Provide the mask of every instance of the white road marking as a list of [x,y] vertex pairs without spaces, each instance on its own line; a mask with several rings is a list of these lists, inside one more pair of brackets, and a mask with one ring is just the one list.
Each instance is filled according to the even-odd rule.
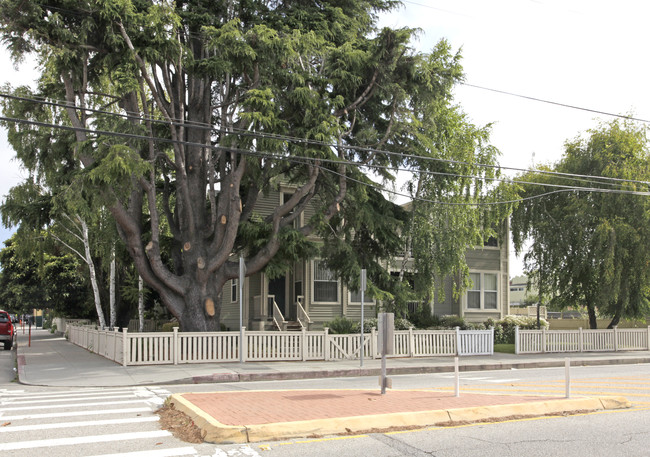
[[14,397],[19,395],[27,398],[42,397],[46,397],[64,395],[76,396],[79,395],[86,395],[90,393],[107,393],[126,392],[130,392],[135,389],[132,387],[125,387],[121,388],[110,388],[106,389],[94,388],[82,388],[74,390],[57,391],[49,392],[28,392],[24,390],[5,390],[3,394]]
[[73,422],[41,424],[18,426],[13,426],[11,425],[0,428],[0,433],[4,433],[30,431],[36,431],[50,429],[72,428],[108,425],[114,425],[134,423],[155,422],[159,420],[159,416],[149,416],[147,417],[142,417],[118,419],[110,419],[93,421]]
[[185,447],[183,448],[162,449],[156,450],[138,451],[134,452],[111,454],[104,454],[88,457],[170,457],[188,455],[196,455],[197,451],[191,447]]
[[[57,405],[58,408],[75,407],[102,406],[123,404],[142,403],[150,403],[150,400],[142,399],[135,399],[133,400],[129,400],[106,402],[95,402],[74,404],[62,405]],[[26,406],[24,407],[18,407],[0,408],[0,416],[5,412],[16,411],[35,410],[44,408],[44,406]],[[62,415],[66,413],[61,413]]]
[[18,400],[14,399],[8,401],[4,400],[0,400],[0,405],[29,404],[36,404],[51,403],[64,402],[72,400],[78,401],[99,400],[113,399],[128,398],[141,398],[143,397],[135,394],[127,395],[122,395],[93,396],[89,396],[70,398],[42,398],[37,400],[25,399]]
[[168,437],[173,435],[167,431],[151,431],[147,432],[138,432],[117,434],[86,436],[70,438],[63,438],[17,442],[0,444],[0,451],[7,450],[27,449],[48,447],[61,446],[66,446],[84,444],[108,442],[142,439]]
[[136,413],[147,412],[151,412],[151,408],[140,407],[138,408],[110,409],[106,410],[80,411],[60,413],[62,412],[48,413],[30,414],[10,416],[5,416],[0,413],[0,418],[3,422],[10,421],[30,419],[36,419],[57,418],[62,416],[69,417],[89,416],[98,415],[103,416],[109,414]]

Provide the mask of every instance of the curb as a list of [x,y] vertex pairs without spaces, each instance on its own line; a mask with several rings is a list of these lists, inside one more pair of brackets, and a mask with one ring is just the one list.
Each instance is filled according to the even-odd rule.
[[[173,381],[163,382],[159,384],[192,384],[242,382],[309,379],[326,378],[378,376],[382,374],[380,368],[356,368],[352,369],[317,370],[305,371],[233,373],[217,373],[180,379]],[[458,368],[460,372],[545,368],[565,368],[565,360],[554,361],[521,362],[503,363],[489,363],[470,365],[462,365]],[[454,367],[449,365],[439,365],[437,366],[391,367],[386,369],[387,375],[398,375],[444,373],[454,372]],[[571,366],[628,365],[650,363],[650,357],[640,357],[636,358],[590,360],[586,359],[571,360]]]
[[473,422],[507,418],[514,416],[540,416],[565,413],[575,411],[594,411],[630,408],[632,404],[624,397],[591,397],[545,400],[537,402],[437,410],[334,418],[250,425],[225,425],[179,394],[173,394],[170,401],[176,409],[188,415],[201,430],[205,442],[221,444],[238,444],[296,438],[312,435],[320,436],[366,432],[370,430],[379,430],[397,427],[421,427],[458,422]]

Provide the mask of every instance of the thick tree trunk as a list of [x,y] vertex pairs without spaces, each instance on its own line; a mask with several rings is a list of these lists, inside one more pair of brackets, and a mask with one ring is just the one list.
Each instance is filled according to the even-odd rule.
[[597,322],[596,313],[594,308],[593,305],[588,305],[587,307],[589,322],[590,329],[597,329]]
[[139,276],[138,283],[138,308],[139,328],[139,332],[144,332],[144,285],[143,280],[141,276]]
[[607,328],[612,329],[619,324],[621,317],[623,304],[621,303],[617,303],[616,311],[612,319]]
[[110,295],[109,302],[110,324],[111,329],[115,328],[117,315],[116,308],[116,268],[115,249],[114,245],[111,252],[110,275],[109,281],[110,281],[109,291]]

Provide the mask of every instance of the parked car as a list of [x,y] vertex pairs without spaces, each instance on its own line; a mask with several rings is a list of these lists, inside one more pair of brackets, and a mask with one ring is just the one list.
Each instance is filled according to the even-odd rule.
[[4,350],[10,350],[13,345],[15,332],[13,324],[10,315],[5,311],[0,310],[0,341],[4,343]]

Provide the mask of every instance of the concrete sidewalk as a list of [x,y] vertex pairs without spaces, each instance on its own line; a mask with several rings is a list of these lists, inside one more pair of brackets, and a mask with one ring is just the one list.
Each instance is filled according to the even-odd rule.
[[[363,390],[274,390],[270,391],[223,392],[175,394],[170,398],[174,406],[189,415],[202,430],[207,441],[222,443],[238,443],[378,430],[393,428],[443,424],[527,415],[559,414],[572,411],[588,411],[631,407],[624,397],[564,398],[541,396],[466,394],[454,398],[452,393],[427,390],[391,390],[385,395]],[[23,331],[19,328],[17,347],[18,375],[21,384],[63,387],[105,387],[299,379],[354,376],[376,376],[380,374],[380,360],[365,360],[363,369],[357,360],[338,361],[221,363],[124,367],[70,343],[61,336],[55,336],[44,330]],[[462,371],[474,371],[564,366],[566,357],[557,354],[521,355],[496,353],[492,356],[462,357],[459,364]],[[388,360],[388,375],[448,372],[454,371],[454,357],[432,357],[428,358],[396,358]],[[650,352],[627,352],[570,354],[571,366],[591,365],[650,363]]]
[[[80,387],[98,387],[229,382],[363,376],[378,376],[380,372],[380,360],[365,359],[362,369],[359,360],[291,362],[261,362],[134,366],[125,367],[70,343],[64,337],[53,335],[44,329],[32,330],[30,346],[28,331],[19,329],[17,349],[19,382],[30,385]],[[650,363],[650,352],[646,351],[635,352],[519,355],[499,353],[489,356],[475,356],[461,357],[459,363],[461,371],[474,371],[552,367],[564,367],[566,357],[570,358],[571,366]],[[389,375],[446,372],[454,371],[454,357],[441,357],[413,358],[388,358],[387,369]]]

